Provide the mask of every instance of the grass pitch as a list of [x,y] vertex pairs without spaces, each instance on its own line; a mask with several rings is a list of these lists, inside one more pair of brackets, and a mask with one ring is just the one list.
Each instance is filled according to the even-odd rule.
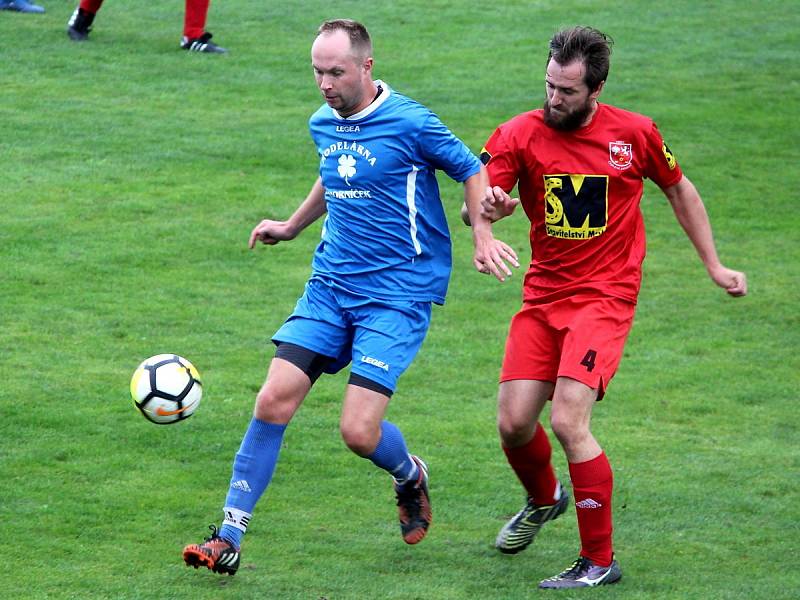
[[[365,21],[375,39],[376,75],[430,107],[477,152],[497,124],[542,102],[547,39],[561,26],[587,23],[611,33],[617,43],[603,100],[653,117],[707,203],[723,262],[750,275],[751,296],[733,301],[711,283],[659,191],[649,183],[643,203],[650,245],[637,317],[620,370],[592,424],[615,469],[615,544],[625,577],[619,585],[587,593],[610,598],[793,598],[800,583],[794,564],[800,536],[797,285],[800,280],[797,209],[798,13],[790,1],[697,3],[496,2],[485,6],[467,2],[331,3],[214,2],[208,25],[229,56],[194,56],[178,50],[183,2],[109,2],[98,15],[90,43],[74,44],[64,33],[73,2],[43,0],[45,16],[0,13],[0,382],[0,531],[6,547],[0,595],[4,598],[516,599],[536,596],[535,582],[568,566],[579,550],[573,510],[547,527],[531,549],[515,557],[502,556],[491,548],[498,527],[521,506],[522,493],[500,451],[494,428],[496,381],[508,320],[519,305],[521,272],[504,285],[472,272],[469,230],[459,225],[460,186],[441,180],[454,237],[454,271],[447,306],[435,310],[430,336],[392,401],[389,414],[430,467],[434,525],[424,544],[406,548],[399,535],[388,477],[344,449],[336,431],[345,375],[321,380],[289,428],[273,484],[258,507],[245,543],[242,569],[233,579],[183,567],[181,546],[201,539],[207,522],[218,522],[233,459],[272,352],[267,339],[289,314],[307,276],[318,224],[287,245],[247,251],[247,236],[258,219],[287,217],[314,181],[316,160],[305,122],[320,103],[308,60],[315,27],[325,18],[347,16]],[[203,376],[206,394],[196,416],[175,427],[155,427],[136,413],[127,395],[128,378],[141,359],[160,352],[178,352],[193,361]],[[521,215],[496,227],[497,234],[526,256],[526,221]],[[566,463],[556,448],[556,469],[566,478]]]

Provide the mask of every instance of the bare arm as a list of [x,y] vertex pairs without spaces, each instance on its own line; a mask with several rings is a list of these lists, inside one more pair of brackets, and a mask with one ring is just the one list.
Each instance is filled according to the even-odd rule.
[[679,222],[694,246],[710,277],[716,284],[726,290],[729,295],[737,297],[747,295],[747,281],[744,273],[729,269],[720,262],[716,251],[710,222],[704,205],[700,196],[692,182],[684,176],[677,184],[663,190],[672,207]]
[[505,261],[509,262],[515,267],[519,267],[517,256],[513,249],[503,242],[494,238],[492,231],[492,220],[484,214],[482,206],[488,181],[485,167],[481,166],[481,171],[467,179],[464,183],[464,204],[462,208],[462,219],[468,224],[472,223],[472,229],[474,248],[473,264],[479,272],[494,275],[498,280],[503,281],[512,274]]
[[[511,215],[519,204],[519,198],[513,198],[501,188],[498,186],[487,186],[481,204],[481,213],[492,222],[494,222]],[[469,226],[472,222],[466,204],[462,205],[461,216],[464,223]]]
[[306,198],[295,211],[289,219],[285,221],[263,220],[255,227],[251,233],[249,241],[249,248],[254,248],[257,241],[270,245],[294,239],[300,232],[319,218],[328,210],[324,199],[324,189],[319,177],[312,187]]

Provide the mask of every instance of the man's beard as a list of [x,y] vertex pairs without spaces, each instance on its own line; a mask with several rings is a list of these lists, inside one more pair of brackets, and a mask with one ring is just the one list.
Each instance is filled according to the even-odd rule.
[[545,124],[552,128],[563,131],[573,131],[578,129],[582,126],[592,110],[592,105],[590,101],[580,108],[568,113],[562,113],[554,114],[550,106],[549,101],[545,100],[544,107],[544,120]]

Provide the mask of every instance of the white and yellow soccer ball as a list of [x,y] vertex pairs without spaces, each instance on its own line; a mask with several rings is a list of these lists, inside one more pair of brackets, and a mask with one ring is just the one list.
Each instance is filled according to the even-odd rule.
[[198,407],[202,396],[202,385],[198,371],[188,360],[175,354],[160,354],[148,358],[139,365],[133,374],[130,385],[131,394],[136,408],[151,422],[159,424],[172,424],[186,419],[192,415]]

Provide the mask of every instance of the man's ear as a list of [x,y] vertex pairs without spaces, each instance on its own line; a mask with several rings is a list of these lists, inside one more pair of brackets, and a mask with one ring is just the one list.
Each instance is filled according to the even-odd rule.
[[601,93],[604,87],[605,82],[603,79],[598,85],[596,89],[590,94],[589,98],[592,100],[597,100],[597,99]]

